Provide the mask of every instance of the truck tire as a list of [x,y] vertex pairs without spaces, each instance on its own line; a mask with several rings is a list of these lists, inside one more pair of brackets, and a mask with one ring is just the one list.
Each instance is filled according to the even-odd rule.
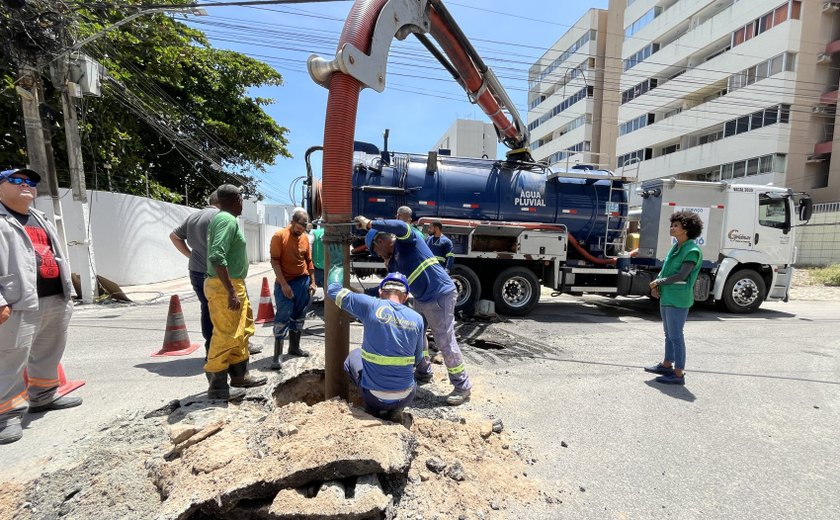
[[501,273],[495,280],[493,290],[496,312],[500,314],[515,316],[523,316],[528,314],[539,301],[541,289],[537,276],[529,269],[522,267],[510,267]]
[[455,307],[456,312],[460,311],[467,315],[473,315],[482,290],[479,278],[475,272],[468,267],[461,265],[454,265],[450,272],[450,276],[456,286],[457,296]]
[[723,295],[723,302],[725,307],[729,312],[736,313],[750,313],[756,310],[763,302],[766,296],[766,286],[764,280],[761,275],[750,269],[743,269],[730,274],[724,286]]

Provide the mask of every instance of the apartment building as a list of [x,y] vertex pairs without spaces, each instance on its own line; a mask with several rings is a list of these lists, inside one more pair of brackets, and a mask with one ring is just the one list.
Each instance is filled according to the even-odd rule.
[[491,159],[496,159],[497,153],[498,139],[493,124],[478,120],[456,119],[450,127],[431,150],[448,150],[450,155],[464,157],[485,157]]
[[617,130],[618,88],[621,46],[624,39],[621,31],[625,0],[611,0],[608,10],[590,9],[530,67],[527,122],[530,133],[531,150],[535,159],[560,167],[579,163],[596,164],[604,168],[615,168],[615,149]]
[[662,177],[781,185],[808,192],[819,202],[840,200],[840,142],[835,155],[832,148],[839,136],[834,134],[840,70],[840,0],[624,0],[617,139],[616,143],[617,171],[643,180]]

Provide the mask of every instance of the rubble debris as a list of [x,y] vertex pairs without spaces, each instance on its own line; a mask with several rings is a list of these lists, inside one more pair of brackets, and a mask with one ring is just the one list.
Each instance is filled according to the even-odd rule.
[[182,454],[184,450],[206,439],[220,431],[224,425],[224,421],[218,421],[206,427],[180,445],[177,446],[164,455],[165,460],[170,461],[176,458]]
[[428,469],[433,472],[437,474],[441,473],[446,469],[447,465],[444,461],[437,457],[433,457],[426,460],[425,464]]
[[278,520],[317,520],[325,518],[347,520],[360,520],[379,517],[390,505],[393,499],[384,493],[376,475],[367,475],[358,478],[353,488],[345,489],[341,482],[335,481],[325,483],[314,498],[308,498],[297,490],[283,490],[278,493],[268,511],[272,518]]
[[453,464],[449,465],[445,471],[446,476],[456,481],[462,481],[466,479],[464,469],[460,461],[455,461]]

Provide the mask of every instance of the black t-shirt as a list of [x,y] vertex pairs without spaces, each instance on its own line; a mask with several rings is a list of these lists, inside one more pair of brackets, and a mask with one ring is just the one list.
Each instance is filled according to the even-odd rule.
[[17,213],[4,205],[7,211],[19,221],[27,233],[35,250],[37,263],[37,293],[39,297],[43,297],[63,294],[63,285],[61,280],[59,267],[56,261],[53,246],[46,230],[37,219],[28,214]]

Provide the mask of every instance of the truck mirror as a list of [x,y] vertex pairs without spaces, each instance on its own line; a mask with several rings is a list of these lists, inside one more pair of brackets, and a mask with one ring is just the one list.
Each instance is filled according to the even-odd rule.
[[804,197],[799,200],[798,209],[799,220],[808,222],[811,218],[813,213],[813,200],[809,197]]

